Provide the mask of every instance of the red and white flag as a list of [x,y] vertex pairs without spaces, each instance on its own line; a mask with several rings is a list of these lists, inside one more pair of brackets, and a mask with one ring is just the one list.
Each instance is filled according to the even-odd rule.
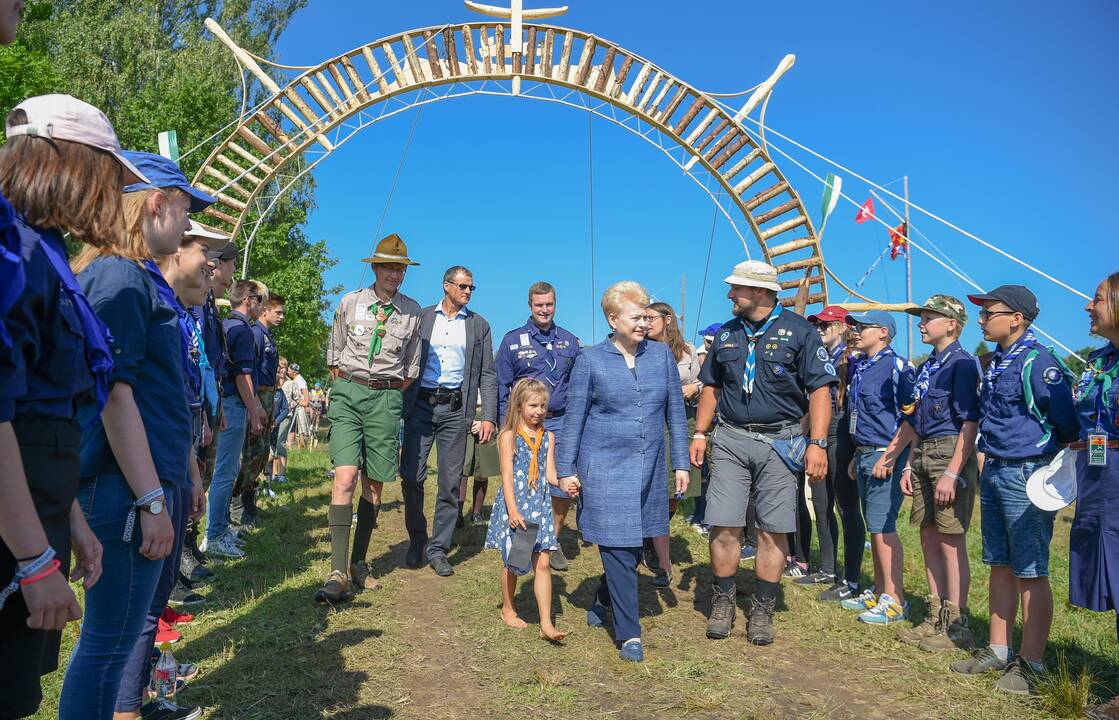
[[857,224],[861,224],[869,220],[875,219],[875,210],[873,200],[872,198],[868,198],[864,204],[859,209],[854,220]]

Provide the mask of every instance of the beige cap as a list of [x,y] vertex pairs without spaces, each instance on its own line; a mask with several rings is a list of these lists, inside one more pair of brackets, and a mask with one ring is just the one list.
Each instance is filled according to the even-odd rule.
[[730,275],[723,280],[731,285],[769,289],[775,291],[780,291],[781,287],[777,281],[777,270],[773,266],[761,261],[748,260],[737,264]]

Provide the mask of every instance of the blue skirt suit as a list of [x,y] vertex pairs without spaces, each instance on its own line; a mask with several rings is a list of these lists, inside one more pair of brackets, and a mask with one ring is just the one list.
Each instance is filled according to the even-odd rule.
[[687,423],[676,362],[667,344],[644,341],[637,348],[635,366],[632,372],[611,338],[580,353],[571,372],[564,423],[557,440],[555,454],[558,477],[577,475],[582,485],[576,520],[585,540],[599,546],[605,573],[598,601],[612,608],[617,642],[640,637],[637,596],[637,563],[644,538],[668,534],[668,498],[663,488],[667,465],[664,438],[667,425],[674,470],[689,470]]

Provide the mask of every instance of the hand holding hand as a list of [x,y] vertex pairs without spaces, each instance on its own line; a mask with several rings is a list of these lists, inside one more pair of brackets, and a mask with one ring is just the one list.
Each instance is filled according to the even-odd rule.
[[558,487],[571,498],[576,497],[579,493],[581,486],[580,482],[576,476],[566,477],[558,480]]

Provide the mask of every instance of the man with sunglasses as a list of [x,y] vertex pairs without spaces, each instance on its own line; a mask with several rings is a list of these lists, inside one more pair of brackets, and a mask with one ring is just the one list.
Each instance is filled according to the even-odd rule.
[[[452,266],[443,276],[444,297],[441,302],[424,310],[420,319],[420,381],[409,389],[404,400],[405,434],[401,462],[406,524],[410,540],[406,561],[409,567],[420,567],[425,557],[438,576],[453,576],[453,569],[447,557],[459,515],[458,491],[465,459],[467,435],[475,416],[475,399],[481,394],[481,422],[478,438],[479,443],[490,442],[496,428],[498,404],[491,331],[486,319],[467,308],[475,289],[472,272],[464,266]],[[427,464],[433,444],[437,449],[438,485],[431,536],[429,542],[424,507],[424,484],[427,474]]]

